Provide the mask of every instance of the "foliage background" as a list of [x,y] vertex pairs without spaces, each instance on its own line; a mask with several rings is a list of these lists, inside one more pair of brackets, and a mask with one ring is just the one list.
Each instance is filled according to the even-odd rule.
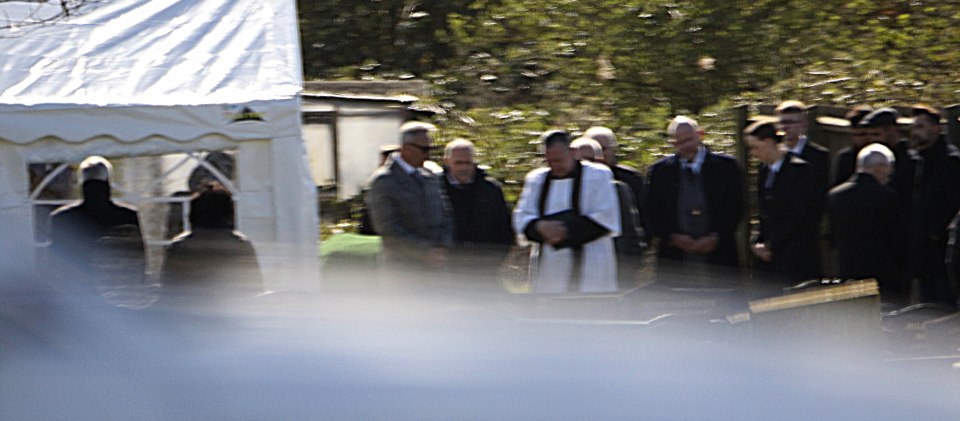
[[960,0],[923,1],[849,0],[798,1],[794,0],[458,0],[436,1],[396,0],[299,0],[305,76],[309,79],[356,80],[427,79],[435,95],[429,100],[447,111],[434,121],[441,127],[441,142],[460,136],[475,141],[482,152],[480,162],[490,167],[490,174],[504,182],[509,201],[516,199],[524,173],[541,164],[532,141],[546,128],[564,128],[577,132],[595,124],[609,126],[618,133],[624,163],[642,168],[666,153],[664,126],[674,114],[689,114],[699,119],[708,133],[706,141],[715,148],[732,153],[734,124],[731,107],[742,104],[774,103],[784,99],[799,99],[811,104],[878,106],[922,102],[943,105],[956,103],[960,82],[954,69],[960,68],[960,28],[951,23],[960,19]]

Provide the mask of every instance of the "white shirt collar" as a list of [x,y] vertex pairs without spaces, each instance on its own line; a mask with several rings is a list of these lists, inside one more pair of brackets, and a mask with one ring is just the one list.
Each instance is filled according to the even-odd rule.
[[417,169],[408,163],[403,160],[399,152],[395,152],[393,158],[395,162],[399,164],[406,174],[411,174],[417,171]]
[[774,174],[778,173],[784,162],[787,158],[789,156],[788,154],[784,154],[784,156],[776,162],[773,164],[769,166],[769,171]]
[[682,169],[690,168],[694,174],[700,174],[701,168],[703,163],[705,159],[706,152],[706,148],[702,145],[700,145],[695,156],[692,161],[693,162],[688,162],[682,158],[678,156],[678,160],[680,161]]
[[804,148],[807,142],[807,140],[806,135],[801,135],[798,140],[797,144],[790,151],[797,155],[801,155]]

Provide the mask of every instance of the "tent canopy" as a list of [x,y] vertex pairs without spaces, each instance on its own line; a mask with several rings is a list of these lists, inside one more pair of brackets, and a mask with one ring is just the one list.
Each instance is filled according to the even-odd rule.
[[[238,226],[253,240],[259,252],[267,245],[294,245],[295,254],[315,256],[317,240],[317,218],[315,192],[305,158],[300,129],[300,98],[302,82],[295,0],[114,0],[106,2],[92,2],[65,18],[0,30],[0,219],[5,226],[21,221],[29,230],[31,217],[26,166],[33,162],[76,161],[90,155],[119,156],[153,155],[230,148],[236,150],[238,165]],[[54,3],[2,2],[0,16],[38,16]],[[33,237],[26,231],[18,234],[21,242]]]

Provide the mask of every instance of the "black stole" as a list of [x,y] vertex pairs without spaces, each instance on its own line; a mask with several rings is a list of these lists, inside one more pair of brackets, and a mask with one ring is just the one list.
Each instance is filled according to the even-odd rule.
[[[582,281],[582,271],[583,259],[582,246],[578,245],[572,247],[573,259],[572,272],[567,291],[578,292]],[[575,216],[580,216],[580,195],[582,184],[582,165],[580,161],[576,161],[571,174],[574,180],[571,196],[571,208]],[[546,178],[541,189],[538,201],[538,216],[542,219],[545,215],[546,203],[552,179],[557,178],[552,176],[550,172],[546,172]]]

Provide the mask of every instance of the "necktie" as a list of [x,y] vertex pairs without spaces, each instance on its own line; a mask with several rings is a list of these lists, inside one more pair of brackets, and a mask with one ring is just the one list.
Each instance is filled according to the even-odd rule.
[[774,183],[775,178],[776,176],[776,172],[771,169],[771,170],[768,171],[764,186],[767,190],[771,189]]

